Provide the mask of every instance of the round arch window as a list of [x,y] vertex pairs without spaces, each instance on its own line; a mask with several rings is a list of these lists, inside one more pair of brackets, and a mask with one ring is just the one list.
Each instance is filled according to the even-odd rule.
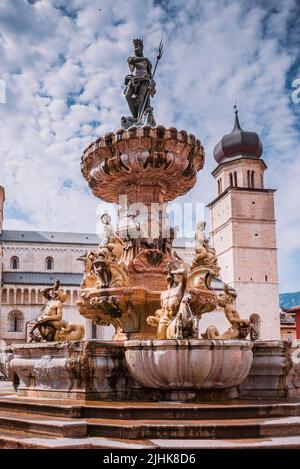
[[51,257],[47,257],[45,261],[45,264],[46,270],[53,270],[54,268],[54,259]]

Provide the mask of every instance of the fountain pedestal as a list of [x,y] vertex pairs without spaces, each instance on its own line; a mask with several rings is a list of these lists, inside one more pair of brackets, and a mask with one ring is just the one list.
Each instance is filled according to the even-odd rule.
[[15,345],[7,351],[7,361],[6,368],[17,389],[18,396],[24,397],[81,401],[95,400],[102,401],[169,401],[220,400],[237,397],[237,387],[248,374],[252,361],[251,343],[247,341],[206,341],[199,340],[169,341],[150,340],[142,341],[112,342],[96,340],[85,340],[65,343],[59,342]]

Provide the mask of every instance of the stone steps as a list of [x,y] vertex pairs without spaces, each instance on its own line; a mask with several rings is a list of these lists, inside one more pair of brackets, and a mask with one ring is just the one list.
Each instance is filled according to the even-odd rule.
[[118,420],[117,422],[113,419],[77,419],[55,418],[51,416],[39,416],[31,414],[1,411],[0,416],[0,428],[49,436],[75,438],[88,436],[110,438],[138,440],[153,439],[203,439],[256,438],[300,435],[300,417],[286,417],[263,419],[203,420]]
[[128,402],[86,402],[22,398],[10,395],[0,397],[0,448],[95,448],[118,449],[139,448],[143,449],[158,448],[174,449],[195,448],[300,448],[300,401],[235,401],[213,404],[206,403]]
[[66,419],[49,416],[14,412],[0,411],[0,428],[5,429],[25,431],[46,435],[68,437],[82,437],[87,435],[87,427],[86,422],[76,419]]
[[213,420],[204,421],[190,420],[171,421],[155,420],[140,421],[132,420],[118,420],[117,426],[115,421],[106,419],[87,419],[88,429],[89,436],[97,436],[115,438],[125,438],[142,440],[159,438],[160,439],[217,439],[240,438],[254,438],[278,436],[300,435],[300,417],[282,417],[273,419]]
[[57,403],[54,401],[49,401],[44,402],[42,399],[39,401],[15,398],[0,398],[0,411],[16,412],[36,414],[41,415],[49,415],[59,417],[74,418],[78,418],[82,417],[82,411],[83,407],[81,405],[77,405],[61,404],[59,400]]
[[184,403],[156,403],[148,404],[136,402],[127,404],[114,403],[109,405],[86,405],[81,414],[86,418],[120,419],[147,420],[159,419],[160,420],[203,420],[226,419],[261,418],[295,416],[300,416],[300,402],[292,403],[265,403],[259,404],[249,403],[238,404],[230,402],[222,405],[218,404],[196,403],[192,404]]
[[165,449],[176,451],[176,449],[182,450],[189,449],[300,449],[300,436],[286,436],[284,437],[272,437],[241,439],[229,439],[217,440],[205,439],[193,440],[189,439],[185,440],[184,439],[178,440],[151,440],[151,444],[157,445],[156,448]]
[[72,403],[72,401],[59,401],[37,400],[25,398],[0,398],[0,411],[17,412],[71,418],[91,418],[149,420],[157,419],[164,420],[195,420],[226,419],[269,418],[292,416],[300,416],[300,402],[294,402],[262,401],[264,402],[245,401],[237,403],[232,401],[221,404],[195,403],[163,403],[159,402],[155,403],[131,402],[127,403],[119,402],[100,402]]
[[242,439],[225,439],[221,440],[201,439],[173,439],[171,440],[165,439],[137,441],[137,440],[107,438],[97,437],[69,438],[40,436],[26,432],[0,429],[0,449],[108,449],[112,450],[117,449],[121,450],[124,449],[145,449],[149,451],[156,449],[172,450],[203,449],[300,449],[300,436],[271,437]]

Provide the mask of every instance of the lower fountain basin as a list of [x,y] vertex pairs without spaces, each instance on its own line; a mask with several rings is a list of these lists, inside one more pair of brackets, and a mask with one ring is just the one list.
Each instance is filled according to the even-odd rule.
[[183,389],[226,389],[241,384],[249,373],[253,358],[252,343],[246,340],[208,340],[192,339],[190,340],[133,340],[125,342],[125,354],[127,366],[132,377],[141,385],[147,388],[176,390]]

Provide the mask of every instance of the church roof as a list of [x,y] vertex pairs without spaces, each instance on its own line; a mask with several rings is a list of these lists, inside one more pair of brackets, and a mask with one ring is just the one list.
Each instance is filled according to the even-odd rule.
[[[96,234],[86,233],[57,232],[16,230],[3,230],[0,236],[0,242],[11,242],[34,243],[70,244],[87,245],[98,245],[101,240]],[[191,238],[185,237],[175,238],[173,242],[173,248],[181,248],[194,247],[194,237]]]
[[12,285],[10,284],[39,285],[53,285],[57,279],[59,280],[62,286],[75,286],[79,287],[80,283],[82,282],[83,274],[79,273],[60,273],[50,272],[52,273],[44,272],[4,272],[2,275],[2,283]]
[[254,132],[246,131],[242,129],[239,122],[238,113],[237,109],[235,109],[235,123],[233,129],[230,133],[223,136],[223,137],[214,148],[213,155],[218,164],[224,160],[233,157],[237,155],[242,155],[247,157],[258,158],[262,155],[263,149],[262,143],[258,135]]
[[13,242],[36,243],[44,243],[63,244],[67,244],[98,245],[100,241],[99,237],[95,234],[85,233],[57,232],[38,231],[12,230],[3,230],[0,236],[0,242]]

